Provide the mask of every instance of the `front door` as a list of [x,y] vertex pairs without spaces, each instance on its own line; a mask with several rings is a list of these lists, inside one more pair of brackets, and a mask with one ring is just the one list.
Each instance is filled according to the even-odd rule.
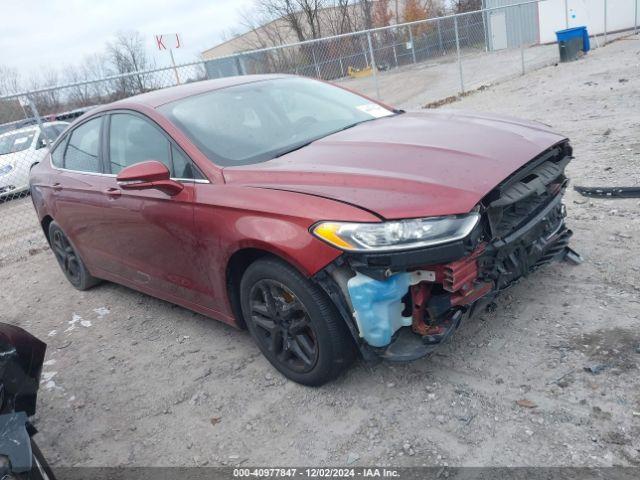
[[[105,266],[113,274],[133,283],[141,290],[172,300],[184,300],[200,304],[204,301],[196,286],[194,265],[197,261],[195,250],[193,203],[194,195],[194,168],[163,131],[146,117],[131,113],[113,113],[108,118],[107,144],[105,150],[106,170],[113,175],[108,178],[108,185],[103,190],[104,215],[101,220],[100,231],[110,241]],[[185,187],[176,196],[170,196],[158,190],[126,190],[119,187],[115,176],[124,168],[148,160],[156,160],[166,164],[173,177],[178,177]]]

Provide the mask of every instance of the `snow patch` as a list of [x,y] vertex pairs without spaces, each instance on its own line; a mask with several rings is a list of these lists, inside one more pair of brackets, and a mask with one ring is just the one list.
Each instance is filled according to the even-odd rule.
[[97,314],[99,319],[103,319],[102,318],[110,313],[110,310],[106,307],[99,307],[92,310]]
[[81,316],[75,313],[73,313],[72,318],[69,322],[68,320],[69,327],[65,330],[65,332],[69,332],[75,329],[76,327],[76,323],[80,322],[82,324],[83,320]]
[[58,372],[54,371],[52,372],[42,372],[42,378],[41,383],[43,383],[51,381],[54,376],[57,375]]

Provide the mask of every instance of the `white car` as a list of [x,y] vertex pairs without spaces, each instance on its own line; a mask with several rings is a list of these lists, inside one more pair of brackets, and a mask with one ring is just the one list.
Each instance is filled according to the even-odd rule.
[[52,143],[69,124],[65,122],[48,122],[42,124],[44,134],[39,125],[33,125],[10,131],[0,135],[0,199],[29,190],[29,173],[32,167],[45,158],[48,151],[45,136]]

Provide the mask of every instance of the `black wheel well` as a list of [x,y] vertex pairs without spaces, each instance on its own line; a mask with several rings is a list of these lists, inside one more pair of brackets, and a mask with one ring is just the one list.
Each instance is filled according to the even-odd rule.
[[50,243],[49,232],[49,227],[53,219],[51,216],[47,215],[42,219],[41,224],[42,228],[48,243]]
[[237,251],[232,255],[228,262],[226,272],[227,288],[227,292],[233,313],[237,321],[238,326],[242,328],[246,328],[241,309],[240,298],[240,282],[244,273],[249,266],[258,259],[271,256],[276,257],[268,251],[255,248],[246,248]]

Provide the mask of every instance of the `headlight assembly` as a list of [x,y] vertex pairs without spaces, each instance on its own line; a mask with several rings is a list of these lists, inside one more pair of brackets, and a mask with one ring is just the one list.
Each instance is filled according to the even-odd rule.
[[315,224],[310,230],[313,235],[335,247],[345,251],[372,252],[404,250],[437,245],[459,240],[469,235],[479,221],[480,216],[477,212],[464,215],[402,220],[377,223],[360,223],[327,221]]

